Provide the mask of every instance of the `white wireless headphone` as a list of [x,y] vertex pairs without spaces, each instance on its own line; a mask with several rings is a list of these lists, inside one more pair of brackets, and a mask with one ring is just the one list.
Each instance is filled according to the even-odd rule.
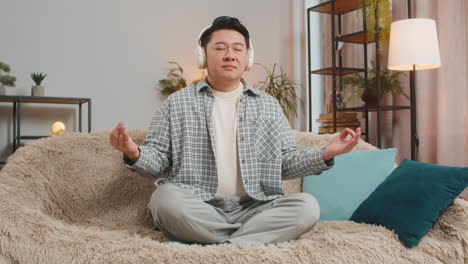
[[[212,26],[208,26],[201,31],[198,37],[196,53],[196,60],[197,64],[200,69],[206,69],[206,55],[205,50],[201,45],[200,39],[202,35],[205,31],[211,27]],[[248,60],[248,64],[246,68],[247,72],[248,71],[252,68],[254,61],[254,52],[252,44],[251,38],[249,38]]]

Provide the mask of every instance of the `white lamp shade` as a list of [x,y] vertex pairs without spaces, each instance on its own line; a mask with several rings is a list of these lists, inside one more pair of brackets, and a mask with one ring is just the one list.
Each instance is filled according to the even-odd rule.
[[433,69],[441,66],[436,25],[435,21],[431,19],[418,19],[408,19],[396,21],[391,24],[389,51],[388,65],[388,69],[402,71],[413,70],[413,64],[416,70]]

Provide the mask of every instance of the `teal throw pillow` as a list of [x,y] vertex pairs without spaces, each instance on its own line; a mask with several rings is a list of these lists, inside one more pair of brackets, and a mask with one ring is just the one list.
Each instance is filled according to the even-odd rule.
[[396,148],[391,149],[358,151],[354,151],[341,155],[335,157],[335,162],[333,167],[323,172],[319,175],[307,176],[303,178],[303,192],[310,193],[318,200],[320,207],[320,221],[345,221],[349,219],[355,210],[393,170],[396,154]]
[[405,245],[410,248],[416,246],[432,227],[433,223],[438,219],[443,212],[452,202],[468,185],[468,167],[454,167],[431,164],[404,159],[401,163],[387,178],[359,207],[352,216],[351,220],[356,222],[380,225],[394,231]]

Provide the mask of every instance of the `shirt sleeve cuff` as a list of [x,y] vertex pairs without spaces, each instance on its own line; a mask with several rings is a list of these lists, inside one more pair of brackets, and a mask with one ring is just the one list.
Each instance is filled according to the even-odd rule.
[[[328,169],[332,167],[333,167],[334,163],[334,157],[329,160],[323,160],[323,157],[322,160],[323,162],[327,170]],[[323,156],[323,150],[326,148],[324,147],[320,149],[320,154],[322,158]]]
[[[126,154],[123,154],[123,160],[126,167],[130,169],[135,169],[136,166],[135,165],[140,159],[139,157],[138,160],[134,161],[130,160]],[[139,146],[138,148],[140,153],[140,158],[141,156],[141,150]]]
[[331,168],[334,164],[334,158],[331,159],[326,161],[324,161],[328,168]]

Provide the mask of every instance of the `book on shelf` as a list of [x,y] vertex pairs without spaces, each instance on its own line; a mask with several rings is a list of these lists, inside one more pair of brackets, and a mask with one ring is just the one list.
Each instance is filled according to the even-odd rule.
[[[334,127],[319,127],[319,134],[330,133],[334,133],[333,128]],[[343,131],[347,128],[349,128],[348,126],[340,127],[337,126],[336,131],[338,133]]]
[[[339,119],[356,119],[357,117],[357,113],[347,113],[337,112],[336,114],[336,118]],[[332,119],[333,121],[334,115],[333,113],[327,113],[325,114],[321,114],[319,115],[319,119]]]
[[[338,122],[336,123],[337,127],[346,127],[355,128],[360,127],[360,122],[358,121],[356,122]],[[333,122],[329,122],[331,123],[325,123],[321,126],[324,127],[333,127]]]
[[[358,122],[358,119],[337,119],[337,123],[341,123],[354,122]],[[327,123],[333,123],[333,119],[317,119],[316,121],[318,122]]]
[[360,127],[361,123],[357,117],[357,113],[348,113],[336,112],[336,120],[334,120],[334,114],[332,113],[320,114],[318,119],[315,120],[323,124],[319,129],[319,133],[323,134],[328,133],[334,133],[333,128],[334,130],[334,122],[336,122],[336,132],[340,132],[347,128],[354,129]]

